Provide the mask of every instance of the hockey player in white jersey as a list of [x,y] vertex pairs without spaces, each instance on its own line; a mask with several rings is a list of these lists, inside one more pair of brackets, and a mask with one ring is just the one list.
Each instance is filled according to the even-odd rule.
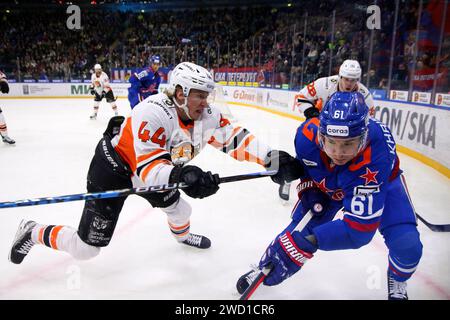
[[[359,62],[355,60],[345,60],[340,67],[338,75],[320,78],[305,86],[296,97],[297,106],[307,119],[314,117],[318,117],[322,108],[333,94],[338,91],[343,92],[360,92],[364,97],[371,114],[373,113],[374,108],[374,104],[372,95],[366,87],[359,82],[361,78],[361,68]],[[290,183],[288,183],[280,186],[279,191],[280,198],[287,200],[289,199]]]
[[[271,177],[274,182],[280,183],[298,178],[301,173],[294,173],[299,161],[285,152],[274,150],[260,141],[245,128],[233,127],[228,120],[221,115],[219,110],[207,103],[208,94],[215,88],[211,74],[206,69],[191,63],[183,62],[176,66],[171,75],[168,88],[165,92],[150,96],[136,106],[126,120],[122,117],[113,117],[97,147],[88,172],[87,191],[92,192],[183,182],[190,185],[182,191],[192,198],[203,198],[215,194],[219,188],[219,177],[196,166],[185,164],[194,157],[208,144],[238,160],[255,162],[268,169],[278,169],[278,173]],[[21,262],[35,244],[41,244],[57,250],[65,251],[78,259],[89,259],[99,254],[100,248],[108,245],[112,237],[120,213],[126,197],[86,201],[78,229],[68,226],[39,224],[33,221],[22,221],[10,252],[10,261],[17,264]],[[210,248],[211,242],[207,237],[191,233],[190,228],[191,205],[180,195],[179,189],[142,195],[154,207],[158,207],[167,214],[169,229],[176,240],[180,243],[202,249]]]
[[361,78],[361,68],[357,60],[345,60],[340,67],[338,75],[320,78],[305,86],[296,97],[299,110],[303,113],[306,119],[318,116],[322,108],[333,94],[338,91],[343,92],[360,92],[364,97],[369,110],[373,110],[374,104],[372,95],[369,91],[363,84],[359,82]]
[[[14,145],[15,141],[8,136],[7,128],[5,118],[2,111],[1,106],[0,108],[0,135],[2,139],[3,142],[7,144]],[[0,91],[5,94],[9,93],[9,87],[6,76],[1,70],[0,73]]]
[[89,118],[95,120],[97,117],[98,112],[100,103],[104,97],[109,104],[117,117],[118,114],[117,109],[116,100],[109,82],[109,78],[107,74],[103,71],[100,64],[96,64],[94,67],[94,72],[91,77],[90,93],[95,96],[94,101],[93,113]]

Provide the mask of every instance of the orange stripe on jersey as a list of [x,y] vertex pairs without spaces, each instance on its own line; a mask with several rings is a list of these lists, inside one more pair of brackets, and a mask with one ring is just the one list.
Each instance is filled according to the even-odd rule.
[[149,163],[149,165],[143,170],[142,171],[140,175],[143,182],[146,178],[149,172],[156,166],[163,163],[167,164],[171,164],[171,162],[169,160],[165,159],[160,159]]
[[57,236],[59,232],[63,227],[64,226],[57,226],[53,228],[50,234],[50,243],[52,248],[58,250],[57,244],[56,242]]
[[167,152],[165,149],[157,149],[147,154],[139,156],[137,159],[138,164],[139,163],[149,158],[159,154]]
[[136,171],[136,156],[134,148],[134,139],[132,131],[131,118],[130,116],[126,121],[126,125],[123,129],[119,142],[115,149],[125,162],[129,165],[132,172]]
[[357,155],[354,160],[352,160],[352,164],[348,167],[350,171],[356,171],[366,165],[371,163],[371,146],[369,146],[363,151],[362,156],[363,157],[362,160],[360,162],[356,163],[356,160],[360,157]]
[[319,119],[317,118],[311,118],[308,123],[305,124],[302,129],[302,132],[305,137],[312,142],[314,138],[314,132],[312,127],[314,127],[318,128],[319,126]]
[[251,134],[250,136],[246,138],[243,144],[237,149],[233,151],[230,155],[234,158],[239,161],[244,161],[255,162],[263,166],[265,165],[264,161],[256,156],[248,152],[246,149],[250,143],[255,137]]
[[43,237],[45,227],[42,227],[39,231],[38,238],[38,242],[41,242],[39,243],[44,244]]
[[208,142],[209,145],[210,143],[213,147],[217,148],[221,148],[228,145],[242,129],[241,127],[236,127],[235,129],[234,127],[231,135],[229,139],[223,143],[217,141],[213,135]]
[[194,121],[191,121],[187,124],[183,123],[183,122],[180,117],[178,117],[179,125],[181,129],[185,132],[188,137],[192,136],[191,135],[189,131],[190,128],[191,130],[194,126]]

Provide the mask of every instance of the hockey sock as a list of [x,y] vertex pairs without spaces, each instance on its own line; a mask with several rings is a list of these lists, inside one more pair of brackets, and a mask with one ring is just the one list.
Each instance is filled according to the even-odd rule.
[[54,249],[58,250],[58,236],[61,230],[65,226],[60,225],[56,226],[57,225],[41,225],[37,224],[32,232],[31,238],[34,243],[38,243]]
[[7,128],[4,116],[0,108],[0,133],[2,136],[6,136],[8,135]]
[[189,234],[190,226],[190,221],[188,221],[188,222],[182,225],[178,225],[170,222],[168,222],[170,230],[176,239],[176,240],[181,242],[187,239]]

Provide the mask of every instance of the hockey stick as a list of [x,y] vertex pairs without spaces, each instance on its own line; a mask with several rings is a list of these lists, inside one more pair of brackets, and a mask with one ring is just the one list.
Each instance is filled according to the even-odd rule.
[[[66,202],[82,200],[90,200],[122,197],[135,194],[138,195],[171,190],[176,189],[182,189],[187,187],[188,185],[184,183],[174,183],[172,184],[167,184],[147,187],[116,190],[93,193],[85,193],[42,198],[18,200],[11,202],[0,202],[0,209],[4,208],[8,208],[29,206],[47,204]],[[220,178],[220,183],[225,183],[253,179],[270,176],[275,174],[278,172],[273,170],[271,171],[267,171],[231,176]]]
[[303,103],[307,103],[313,106],[314,107],[316,107],[315,103],[312,102],[312,101],[305,99],[297,98],[297,102],[300,103],[298,102]]
[[431,230],[437,232],[450,232],[450,224],[445,224],[441,225],[433,224],[428,222],[416,212],[416,215],[419,220],[423,223]]
[[[264,267],[256,277],[249,287],[244,291],[239,300],[248,300],[255,291],[264,280],[267,275],[269,274],[272,269],[272,265],[267,265],[269,266]],[[309,222],[313,216],[312,212],[310,209],[303,217],[292,232],[297,231],[302,231],[303,229]]]

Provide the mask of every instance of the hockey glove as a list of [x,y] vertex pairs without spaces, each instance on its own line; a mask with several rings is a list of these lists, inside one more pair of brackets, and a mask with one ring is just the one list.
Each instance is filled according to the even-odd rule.
[[190,186],[182,189],[187,195],[193,198],[204,198],[210,196],[214,194],[218,191],[219,187],[220,180],[218,174],[213,174],[209,171],[205,172],[198,167],[189,165],[184,167],[175,166],[170,175],[169,183],[173,183],[184,182]]
[[272,181],[281,185],[286,183],[284,182],[290,182],[299,178],[304,174],[304,170],[299,160],[293,157],[284,151],[273,150],[268,153],[266,158],[265,165],[266,169],[274,170],[278,169],[277,174],[271,176]]
[[320,113],[319,109],[318,109],[314,106],[305,110],[304,113],[305,117],[307,120],[311,118],[318,117],[319,117]]
[[301,202],[302,206],[302,211],[303,215],[307,213],[310,209],[312,211],[314,216],[319,216],[325,213],[330,203],[331,199],[328,195],[320,190],[311,179],[303,179],[297,187],[298,197]]
[[95,95],[96,92],[93,86],[91,86],[89,87],[90,91],[89,91],[91,95]]
[[0,91],[3,93],[7,93],[5,94],[9,93],[9,86],[7,81],[1,81],[0,79]]
[[313,258],[313,253],[317,251],[317,246],[314,245],[302,236],[299,231],[295,231],[291,234],[288,230],[286,232],[280,235],[269,245],[259,263],[259,269],[262,269],[267,266],[271,266],[271,270],[264,280],[264,285],[271,286],[279,284],[297,272],[304,264],[307,260]]

